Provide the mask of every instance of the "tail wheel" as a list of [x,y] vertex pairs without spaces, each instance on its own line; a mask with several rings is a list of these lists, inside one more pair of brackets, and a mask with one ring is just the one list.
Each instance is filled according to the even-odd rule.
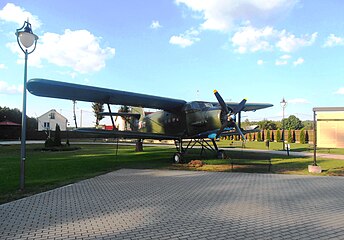
[[174,154],[173,159],[173,163],[178,164],[184,163],[183,162],[183,158],[182,154],[177,152],[177,153]]

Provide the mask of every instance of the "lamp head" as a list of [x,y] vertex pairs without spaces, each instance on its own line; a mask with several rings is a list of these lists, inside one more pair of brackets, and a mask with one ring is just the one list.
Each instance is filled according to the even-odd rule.
[[282,108],[286,107],[287,103],[284,98],[284,96],[282,100],[280,103]]
[[[38,39],[38,36],[33,33],[32,31],[31,24],[27,21],[26,20],[22,28],[21,29],[17,29],[16,35],[22,45],[27,49],[31,47]],[[21,31],[19,31],[23,29],[25,30]],[[19,44],[19,41],[18,42]]]

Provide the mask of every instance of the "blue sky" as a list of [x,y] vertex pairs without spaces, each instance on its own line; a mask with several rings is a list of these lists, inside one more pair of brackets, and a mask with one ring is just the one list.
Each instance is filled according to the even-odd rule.
[[[74,1],[59,0],[56,4],[51,1],[35,0],[37,1],[21,0],[22,1],[0,2],[0,106],[22,109],[23,55],[16,42],[15,31],[29,18],[35,34],[39,36],[37,48],[29,57],[28,78],[44,78],[182,99],[189,101],[196,100],[215,101],[212,89],[217,89],[225,100],[238,101],[247,97],[249,102],[266,102],[274,104],[272,108],[242,115],[252,120],[280,120],[282,116],[280,102],[284,96],[288,103],[286,110],[286,116],[293,114],[302,119],[312,119],[312,108],[324,106],[343,106],[344,94],[344,17],[343,12],[344,2],[339,0],[324,1],[304,0],[241,0],[182,0]],[[40,116],[51,109],[55,109],[67,117],[72,124],[72,101],[41,98],[28,94],[27,114],[32,117]],[[91,125],[94,120],[90,103],[77,102],[78,122],[82,118],[82,126]]]

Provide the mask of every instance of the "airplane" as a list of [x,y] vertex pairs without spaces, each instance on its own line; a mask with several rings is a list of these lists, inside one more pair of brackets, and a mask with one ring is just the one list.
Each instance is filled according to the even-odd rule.
[[[70,83],[45,79],[35,78],[28,81],[27,88],[30,93],[37,96],[71,100],[76,101],[94,102],[108,105],[108,112],[99,113],[105,116],[110,116],[113,124],[113,130],[109,130],[92,128],[79,128],[75,131],[86,133],[98,134],[104,136],[118,138],[139,139],[174,140],[177,151],[173,157],[173,163],[183,163],[183,157],[186,152],[197,144],[201,145],[202,149],[209,149],[217,153],[218,158],[226,158],[224,151],[218,149],[215,139],[220,137],[234,135],[240,135],[244,141],[246,133],[260,131],[256,129],[242,130],[240,124],[240,115],[242,111],[255,111],[273,106],[272,104],[266,103],[246,103],[247,99],[243,99],[240,103],[229,102],[225,102],[218,91],[214,90],[214,94],[218,102],[195,101],[187,102],[183,100],[137,93]],[[132,130],[117,130],[114,124],[113,116],[132,117]],[[131,113],[119,113],[111,112],[111,105],[124,105],[133,107]],[[158,109],[157,111],[145,116],[143,108]],[[236,122],[236,115],[239,114],[238,125]],[[213,146],[208,143],[210,138]]]

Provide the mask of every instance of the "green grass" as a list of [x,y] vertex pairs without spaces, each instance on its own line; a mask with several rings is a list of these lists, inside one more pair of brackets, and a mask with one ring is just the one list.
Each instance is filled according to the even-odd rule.
[[[269,148],[267,148],[265,142],[249,141],[248,140],[245,144],[245,148],[253,149],[276,150],[283,150],[283,146],[281,142],[270,142],[269,144]],[[290,144],[291,151],[298,152],[313,152],[314,150],[313,146],[314,145],[310,144],[290,143]],[[238,148],[242,148],[242,142],[240,141],[222,140],[218,142],[219,147],[227,147]],[[317,148],[317,152],[320,153],[343,154],[344,154],[344,148]]]
[[[0,146],[0,203],[6,202],[23,197],[89,178],[122,168],[128,168],[145,169],[149,168],[160,169],[191,169],[184,165],[180,167],[173,165],[171,159],[175,150],[174,148],[164,147],[144,147],[144,152],[135,152],[135,146],[120,146],[117,157],[115,145],[80,145],[81,149],[74,151],[52,152],[42,152],[34,149],[43,146],[35,145],[28,145],[27,150],[25,191],[19,191],[19,185],[20,145],[6,146]],[[312,163],[312,158],[299,158],[263,153],[256,153],[244,152],[239,149],[236,151],[229,151],[228,155],[237,162],[241,161],[247,163],[261,162],[265,159],[271,158],[272,162],[272,172],[277,173],[300,174],[309,174],[307,170],[307,166]],[[216,160],[214,154],[208,152],[206,156],[207,160],[199,156],[199,150],[196,149],[186,156],[186,162],[197,158],[205,161],[209,168],[197,170],[217,171],[221,171],[221,165],[225,166],[229,164],[229,160]],[[319,158],[317,161],[324,171],[321,175],[344,175],[344,160],[332,160]],[[261,171],[257,166],[252,165],[250,168],[243,169],[242,171],[254,172],[266,172],[266,170]],[[218,166],[214,169],[210,166]]]

